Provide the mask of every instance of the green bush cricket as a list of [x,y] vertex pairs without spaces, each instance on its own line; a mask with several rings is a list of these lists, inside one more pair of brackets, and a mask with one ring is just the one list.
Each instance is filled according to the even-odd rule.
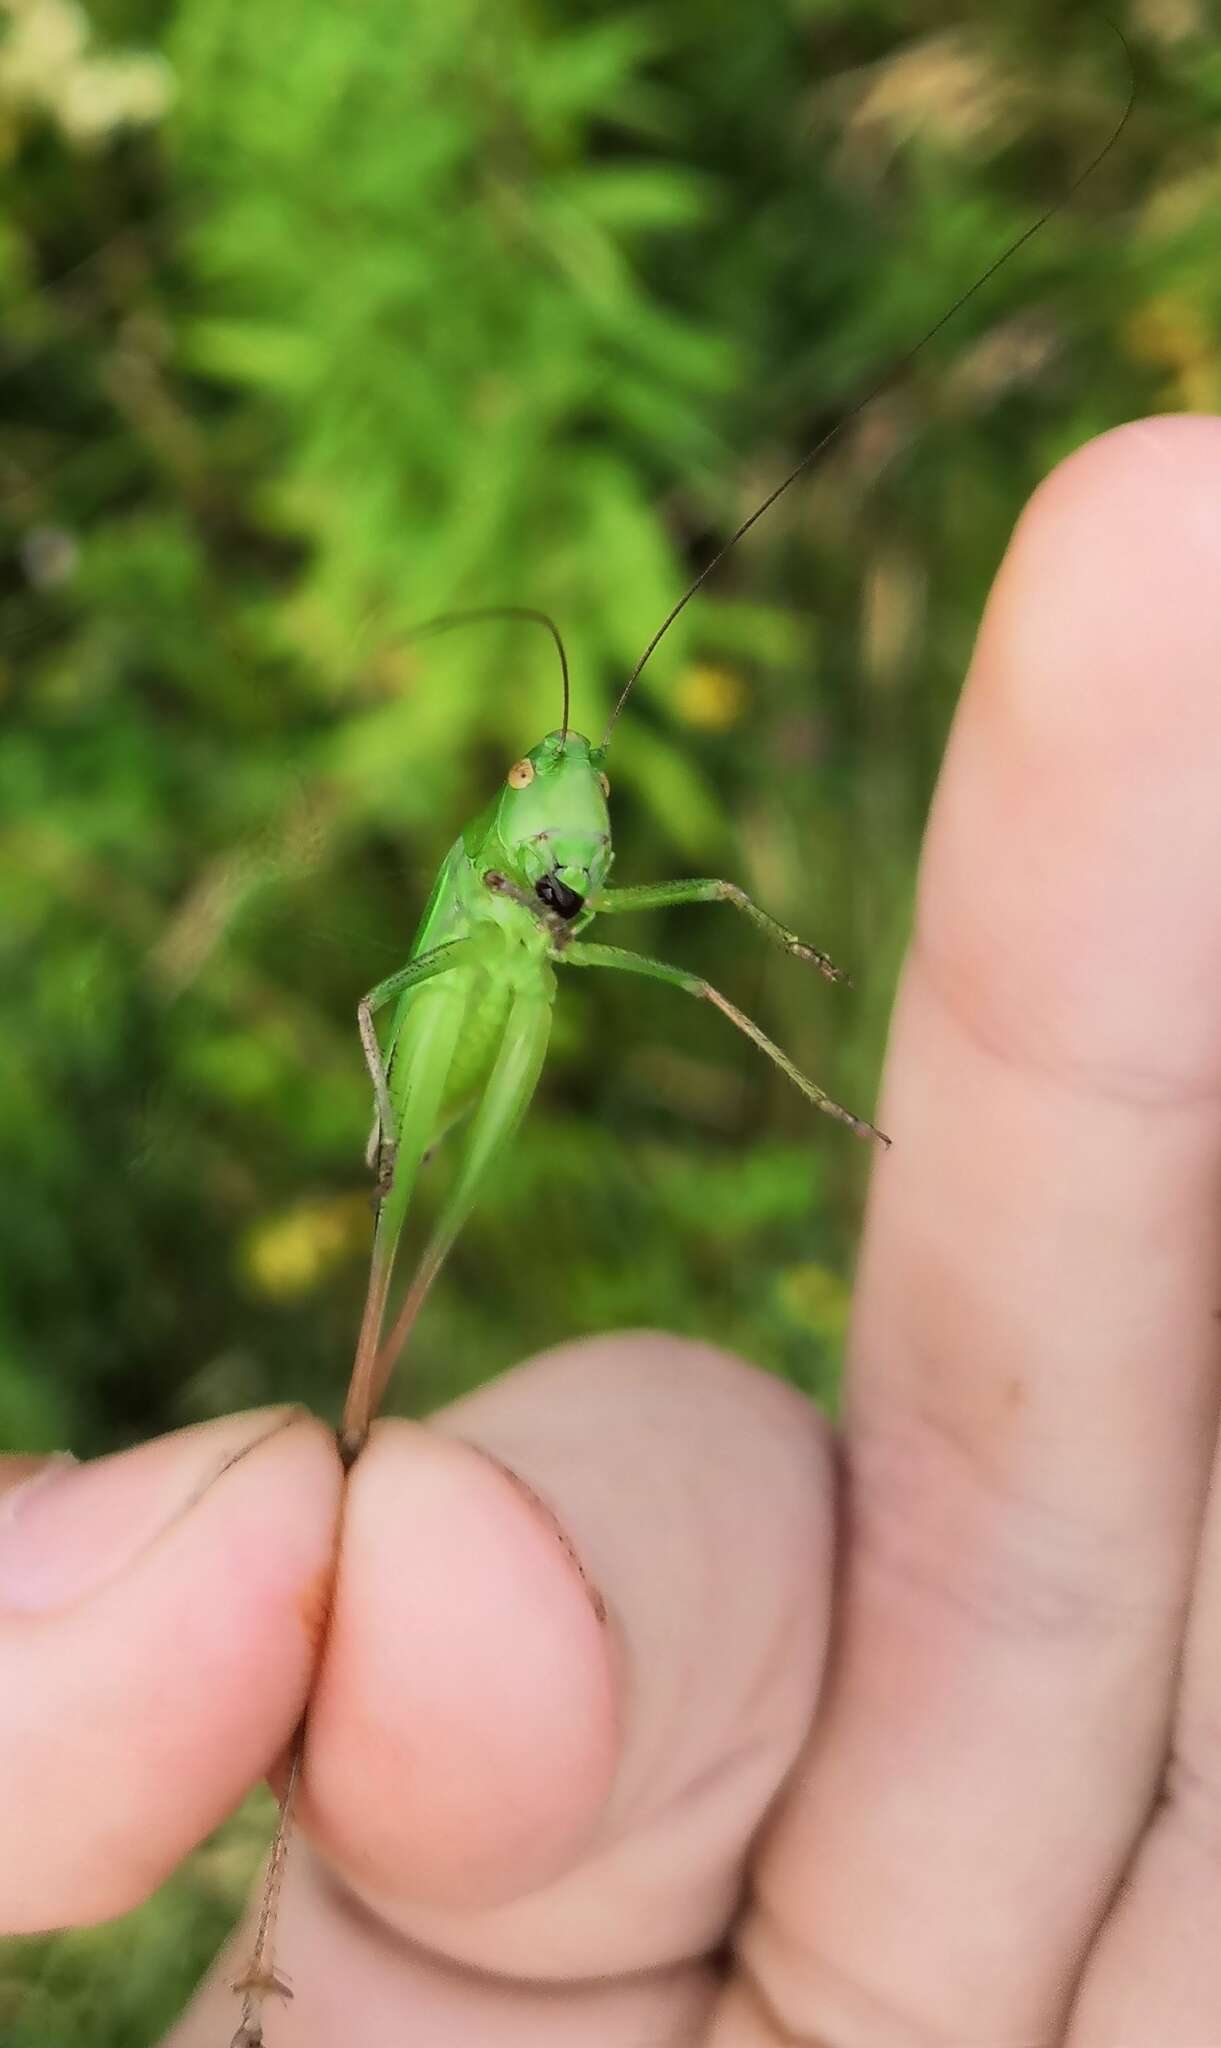
[[[377,1117],[370,1153],[381,1187],[370,1282],[340,1439],[345,1461],[354,1458],[421,1304],[473,1203],[492,1160],[510,1138],[534,1091],[547,1050],[558,967],[604,968],[649,976],[712,1004],[774,1061],[815,1106],[866,1136],[881,1136],[872,1125],[839,1106],[725,996],[682,968],[581,937],[596,915],[678,904],[724,901],[749,919],[770,941],[833,980],[845,979],[824,954],[773,919],[731,881],[703,879],[617,889],[607,886],[613,858],[605,761],[610,730],[596,746],[568,725],[566,661],[564,722],[509,768],[501,790],[455,842],[440,870],[406,966],[370,992],[359,1005],[360,1034],[374,1087]],[[393,1262],[419,1165],[443,1130],[470,1109],[474,1120],[454,1187],[389,1334],[384,1329]],[[387,1055],[380,1052],[373,1013],[396,1000]]]

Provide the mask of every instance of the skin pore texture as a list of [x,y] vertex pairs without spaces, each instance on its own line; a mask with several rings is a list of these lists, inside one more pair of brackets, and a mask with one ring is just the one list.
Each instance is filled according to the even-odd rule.
[[[1041,487],[1017,529],[990,601],[934,805],[878,1114],[894,1149],[875,1158],[839,1435],[790,1388],[710,1348],[650,1334],[601,1338],[535,1359],[422,1425],[378,1423],[346,1486],[325,1427],[291,1410],[228,1418],[82,1468],[0,1460],[0,1926],[15,1931],[104,1919],[144,1899],[287,1746],[313,1677],[309,1747],[277,1951],[295,1998],[265,2015],[274,2048],[1033,2048],[1200,2048],[1221,2034],[1221,1489],[1216,1476],[1221,1350],[1221,421],[1174,416],[1118,429],[1071,457]],[[247,1924],[166,2045],[218,2048],[231,2034]]]

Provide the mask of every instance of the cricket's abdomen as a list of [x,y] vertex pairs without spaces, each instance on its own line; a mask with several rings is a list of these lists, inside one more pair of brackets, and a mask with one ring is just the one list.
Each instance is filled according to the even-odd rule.
[[[402,995],[392,1028],[389,1051],[388,1083],[397,1136],[403,1134],[418,1046],[430,1042],[435,1023],[452,1041],[446,1077],[426,1143],[416,1127],[416,1141],[429,1150],[480,1096],[492,1074],[516,997],[533,993],[548,1004],[555,998],[555,976],[547,958],[547,933],[527,910],[487,889],[480,868],[459,839],[445,860],[416,935],[412,959],[460,941],[469,943],[467,962]],[[479,957],[468,959],[472,940]]]
[[507,979],[493,976],[477,968],[466,971],[468,986],[462,1027],[455,1045],[440,1110],[441,1126],[448,1126],[483,1090],[498,1051],[514,993]]
[[490,1075],[498,1053],[516,990],[514,978],[476,967],[458,969],[438,983],[413,994],[405,1012],[389,1073],[390,1095],[400,1129],[415,1062],[413,1057],[415,1037],[430,1028],[430,1012],[438,995],[448,1006],[461,991],[460,1022],[455,1030],[452,1052],[430,1145],[478,1099]]

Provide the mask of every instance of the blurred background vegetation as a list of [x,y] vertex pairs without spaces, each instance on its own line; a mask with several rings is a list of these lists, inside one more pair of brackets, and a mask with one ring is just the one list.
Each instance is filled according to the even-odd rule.
[[[336,1414],[352,1349],[368,1244],[368,1086],[353,1025],[357,995],[401,963],[433,873],[459,827],[559,711],[552,653],[527,629],[491,626],[412,647],[405,629],[438,610],[497,601],[546,606],[561,622],[574,664],[576,724],[598,732],[614,690],[681,587],[803,450],[1072,178],[1118,117],[1129,83],[1108,14],[1132,41],[1139,96],[1122,142],[1086,187],[735,553],[648,667],[611,757],[619,881],[726,872],[853,970],[851,994],[801,974],[712,907],[642,921],[635,942],[708,974],[845,1102],[870,1110],[926,807],[985,592],[1022,503],[1053,462],[1093,433],[1144,410],[1220,404],[1221,47],[1204,0],[901,6],[882,0],[446,0],[0,0],[0,1443],[90,1453],[233,1406],[297,1397]],[[427,1407],[547,1341],[645,1322],[717,1337],[832,1400],[866,1157],[712,1016],[649,984],[563,980],[551,1062],[522,1134],[426,1310],[404,1400]],[[26,2042],[134,2043],[156,2032],[246,1881],[259,1818],[238,1823],[142,1916],[0,1964],[0,2036]]]

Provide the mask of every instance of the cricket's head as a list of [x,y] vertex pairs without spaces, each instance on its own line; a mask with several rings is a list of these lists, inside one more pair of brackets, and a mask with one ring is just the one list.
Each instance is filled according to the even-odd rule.
[[607,801],[610,787],[602,767],[603,750],[575,731],[550,733],[509,770],[498,807],[497,830],[510,859],[514,879],[565,920],[577,916],[589,896],[604,884],[611,862],[612,852]]

